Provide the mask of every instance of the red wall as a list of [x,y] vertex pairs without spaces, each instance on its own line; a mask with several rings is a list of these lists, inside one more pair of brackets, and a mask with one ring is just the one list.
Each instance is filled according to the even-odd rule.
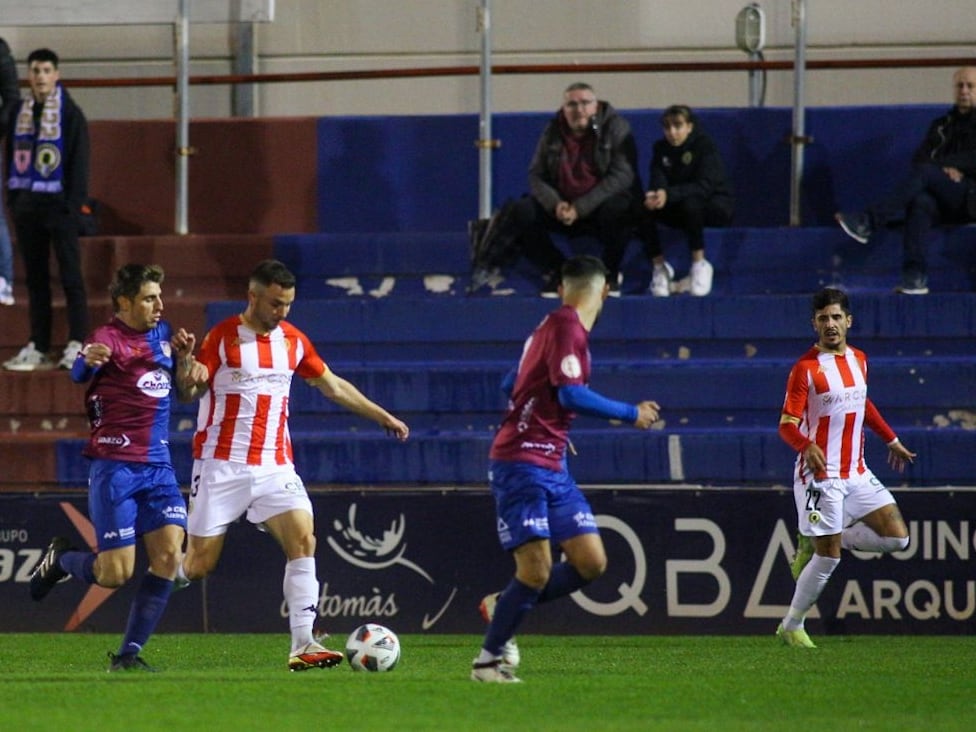
[[[315,118],[308,118],[208,120],[193,121],[190,126],[190,144],[196,153],[190,157],[188,218],[190,234],[234,233],[263,234],[316,232],[317,159]],[[174,234],[176,199],[176,123],[172,120],[132,121],[95,121],[90,122],[92,151],[90,195],[100,202],[100,233],[106,235]]]

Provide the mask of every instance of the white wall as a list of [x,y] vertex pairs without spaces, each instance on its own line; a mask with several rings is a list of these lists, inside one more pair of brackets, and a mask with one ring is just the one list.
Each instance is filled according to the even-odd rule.
[[[708,61],[739,61],[747,58],[734,44],[734,19],[745,0],[492,0],[494,64]],[[273,23],[256,25],[258,72],[336,71],[427,66],[477,66],[479,61],[478,0],[278,0]],[[976,58],[976,11],[971,0],[807,0],[808,59],[939,57]],[[658,107],[679,101],[696,106],[745,106],[749,98],[746,72],[623,73],[496,76],[492,87],[495,110],[551,110],[558,105],[563,86],[581,78],[595,85],[600,96],[623,108]],[[258,113],[269,117],[338,114],[414,114],[476,112],[480,104],[477,76],[423,79],[267,84],[258,93]],[[32,48],[48,45],[62,55],[62,76],[70,87],[70,78],[157,77],[172,74],[173,30],[168,26],[124,26],[0,27],[21,62]],[[915,70],[810,71],[806,85],[809,105],[830,105],[949,102],[951,67]],[[115,90],[78,88],[74,92],[90,118],[159,118],[173,115],[173,90],[167,87]],[[229,74],[235,31],[225,25],[202,24],[191,27],[192,74]],[[767,60],[792,60],[794,35],[790,0],[760,2],[767,15]],[[227,116],[231,96],[227,86],[193,86],[191,100],[193,117]],[[766,97],[767,106],[792,105],[792,72],[770,72]]]

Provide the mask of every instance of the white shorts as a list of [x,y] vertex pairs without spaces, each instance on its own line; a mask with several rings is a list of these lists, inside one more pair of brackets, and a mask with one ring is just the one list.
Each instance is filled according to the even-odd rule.
[[194,460],[188,509],[187,531],[190,535],[207,537],[225,534],[229,525],[246,513],[247,521],[259,525],[277,515],[294,510],[303,510],[313,515],[312,505],[302,481],[291,465],[256,466],[215,459]]
[[799,533],[808,536],[826,536],[840,534],[844,529],[878,508],[895,503],[894,497],[869,469],[862,474],[847,479],[831,478],[818,481],[812,480],[805,484],[799,481],[794,483],[794,496],[797,510]]

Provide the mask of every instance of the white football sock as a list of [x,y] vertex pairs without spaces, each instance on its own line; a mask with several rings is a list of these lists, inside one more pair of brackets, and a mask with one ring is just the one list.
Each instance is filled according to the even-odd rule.
[[881,536],[863,522],[858,522],[843,530],[841,539],[843,548],[849,550],[856,550],[870,552],[888,553],[907,549],[909,544],[909,537],[885,537]]
[[832,573],[840,563],[840,558],[833,558],[814,554],[797,579],[793,598],[788,612],[783,621],[784,630],[790,631],[797,630],[803,627],[806,615],[816,602],[827,583]]
[[292,560],[286,563],[283,585],[283,592],[289,612],[289,625],[291,633],[292,652],[296,651],[314,640],[313,627],[316,618],[319,598],[319,584],[316,577],[316,566],[314,557],[304,557]]

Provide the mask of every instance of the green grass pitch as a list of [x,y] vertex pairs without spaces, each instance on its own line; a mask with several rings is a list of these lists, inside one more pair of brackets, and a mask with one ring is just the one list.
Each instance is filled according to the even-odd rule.
[[[56,730],[60,732],[278,730],[506,730],[819,730],[925,730],[971,730],[976,722],[976,636],[813,636],[820,647],[814,650],[783,648],[771,634],[763,637],[694,636],[522,636],[521,685],[476,685],[467,676],[481,636],[402,635],[403,658],[396,670],[383,674],[354,673],[347,666],[292,674],[286,670],[287,635],[158,634],[143,654],[161,673],[108,674],[106,654],[119,641],[116,635],[78,634],[0,634],[0,728],[13,731]],[[331,638],[330,646],[340,648],[345,638]]]

